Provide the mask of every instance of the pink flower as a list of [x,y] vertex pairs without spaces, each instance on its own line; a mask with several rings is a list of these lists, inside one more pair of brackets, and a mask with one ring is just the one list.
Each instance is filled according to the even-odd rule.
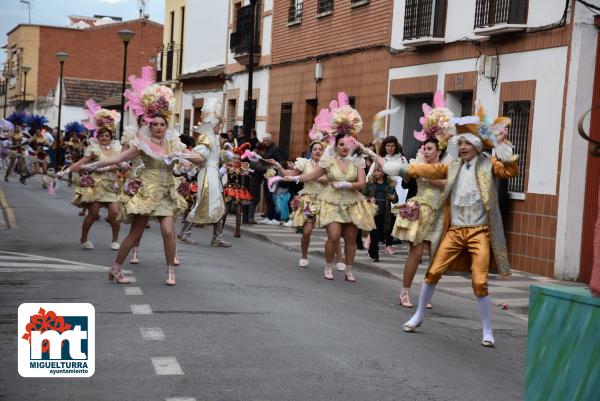
[[135,195],[143,184],[141,180],[136,178],[131,178],[127,179],[124,185],[124,192],[129,195],[131,196]]
[[80,186],[84,188],[86,188],[93,187],[95,184],[95,182],[91,175],[85,175],[81,177],[80,182]]
[[411,221],[418,221],[420,214],[420,207],[418,203],[414,202],[410,202],[400,206],[398,215],[402,218]]

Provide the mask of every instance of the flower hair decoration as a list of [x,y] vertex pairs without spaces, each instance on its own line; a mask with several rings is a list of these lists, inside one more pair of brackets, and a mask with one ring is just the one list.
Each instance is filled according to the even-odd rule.
[[142,73],[140,78],[133,75],[128,78],[132,88],[125,91],[124,95],[128,100],[124,107],[133,111],[136,116],[144,116],[144,121],[149,122],[155,117],[159,117],[169,118],[175,105],[175,97],[171,89],[165,86],[154,83],[154,73],[152,67],[147,66],[142,68]]
[[445,100],[441,91],[436,91],[434,95],[434,108],[423,102],[422,108],[424,116],[420,118],[420,122],[423,128],[421,131],[415,131],[414,136],[419,142],[424,142],[428,139],[433,138],[437,139],[439,144],[440,149],[444,149],[447,145],[449,139],[454,133],[453,112],[446,107]]
[[85,128],[97,131],[102,128],[107,129],[114,133],[116,129],[116,125],[119,123],[121,115],[118,111],[101,108],[94,100],[90,98],[86,101],[85,105],[87,109],[86,113],[88,117],[88,121],[84,123]]

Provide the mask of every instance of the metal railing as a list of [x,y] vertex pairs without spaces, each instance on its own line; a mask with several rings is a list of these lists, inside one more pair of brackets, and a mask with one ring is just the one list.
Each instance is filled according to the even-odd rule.
[[425,37],[434,37],[443,38],[445,34],[446,4],[446,0],[406,0],[405,6],[404,37],[405,40],[414,39]]
[[[230,34],[230,49],[232,53],[237,55],[249,53],[251,35],[253,34],[252,27],[252,6],[248,5],[240,8],[237,11],[236,26],[236,30]],[[260,45],[255,40],[254,52],[259,53]],[[255,37],[259,37],[257,32]]]
[[303,4],[303,0],[291,0],[291,3],[288,12],[288,23],[298,23],[302,21]]
[[484,28],[504,23],[509,24],[526,24],[528,0],[477,0],[476,5],[474,28]]
[[512,122],[509,128],[509,138],[513,145],[514,149],[514,153],[519,155],[518,166],[519,164],[519,173],[517,177],[509,179],[508,186],[508,191],[520,193],[525,192],[525,183],[528,142],[529,136],[530,101],[517,101],[515,102],[505,102],[503,105],[503,115],[511,118]]

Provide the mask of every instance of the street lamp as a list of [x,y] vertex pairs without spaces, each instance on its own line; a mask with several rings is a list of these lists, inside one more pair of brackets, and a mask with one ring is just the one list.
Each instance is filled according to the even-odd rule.
[[27,65],[22,65],[22,67],[21,68],[24,75],[24,82],[22,100],[23,110],[26,110],[26,91],[27,75],[28,73],[31,69],[31,67]]
[[126,29],[120,31],[117,33],[119,37],[123,42],[124,46],[124,52],[123,73],[122,80],[121,103],[121,108],[120,106],[121,116],[120,122],[119,139],[121,136],[123,131],[124,119],[124,106],[125,100],[124,96],[126,81],[127,54],[128,45],[135,35],[135,32]]
[[10,74],[8,71],[4,71],[3,75],[4,79],[5,86],[4,89],[4,97],[3,114],[3,118],[6,118],[7,106],[7,98],[8,86],[8,82],[10,78]]
[[61,117],[62,99],[63,77],[63,69],[64,63],[68,58],[68,54],[65,52],[57,52],[55,55],[60,64],[60,71],[59,88],[58,95],[59,99],[58,114],[58,128],[56,152],[56,167],[60,166],[61,160],[61,146]]

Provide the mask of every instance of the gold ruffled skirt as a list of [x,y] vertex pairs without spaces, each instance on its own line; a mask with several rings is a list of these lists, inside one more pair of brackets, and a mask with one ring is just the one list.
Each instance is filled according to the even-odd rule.
[[331,223],[352,223],[361,230],[368,231],[375,229],[375,222],[374,218],[377,213],[377,205],[367,201],[361,193],[353,191],[336,190],[328,187],[319,195],[320,207],[318,218],[318,227],[325,227]]
[[304,194],[301,195],[298,203],[298,207],[292,212],[291,217],[293,227],[303,227],[306,222],[312,222],[318,225],[317,221],[319,214],[320,208],[320,204],[317,199],[317,195],[311,194]]
[[141,186],[133,196],[129,195],[122,191],[119,196],[119,200],[122,204],[120,218],[124,223],[131,223],[133,215],[140,215],[152,217],[175,217],[180,211],[184,211],[188,205],[184,196],[178,192],[178,184],[172,175],[169,171],[147,169],[138,177],[142,182]]
[[398,213],[399,206],[396,207],[391,211],[397,215],[394,226],[392,230],[392,236],[402,240],[408,241],[416,246],[424,241],[431,241],[429,236],[435,216],[434,210],[427,205],[418,203],[413,201],[409,201],[405,204],[413,206],[418,206],[419,212],[418,220],[411,220],[401,217]]
[[111,174],[101,173],[99,174],[93,174],[92,177],[94,180],[94,186],[90,187],[86,187],[76,186],[75,191],[75,195],[71,203],[78,207],[82,207],[94,202],[109,203],[116,202],[118,201],[118,197],[117,193],[118,183],[116,183],[116,174]]

